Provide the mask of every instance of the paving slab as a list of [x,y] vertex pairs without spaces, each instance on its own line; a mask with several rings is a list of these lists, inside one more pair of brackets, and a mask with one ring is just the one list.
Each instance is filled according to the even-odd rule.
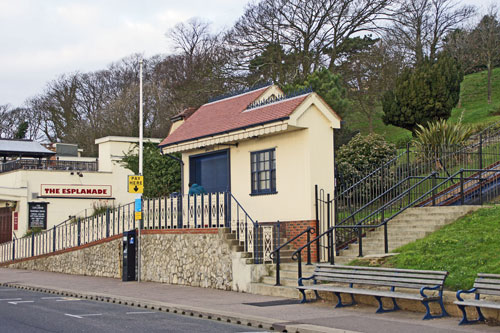
[[41,291],[118,303],[150,308],[204,318],[219,320],[278,331],[297,332],[418,332],[435,332],[440,333],[463,332],[500,332],[500,327],[482,324],[467,326],[458,326],[459,319],[451,317],[425,321],[421,320],[423,314],[405,311],[380,314],[375,314],[375,307],[357,305],[349,308],[336,309],[330,304],[319,301],[300,305],[297,300],[244,293],[149,282],[123,282],[119,279],[72,275],[58,273],[0,268],[0,284],[5,286],[29,288]]

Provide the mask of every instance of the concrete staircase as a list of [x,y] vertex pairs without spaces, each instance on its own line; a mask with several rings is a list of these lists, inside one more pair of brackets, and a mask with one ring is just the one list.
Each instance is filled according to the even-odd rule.
[[[251,293],[263,295],[286,297],[287,298],[301,298],[300,293],[296,290],[298,277],[297,268],[297,263],[282,263],[280,266],[280,286],[275,286],[276,280],[276,265],[267,264],[267,275],[261,277],[260,281],[251,284]],[[305,277],[311,276],[316,265],[302,265],[302,276]]]
[[[445,225],[453,222],[462,216],[472,211],[479,209],[481,206],[446,206],[442,207],[428,207],[412,208],[408,209],[396,217],[388,223],[388,246],[390,252],[400,247],[416,240],[424,237],[439,229]],[[363,256],[376,256],[384,254],[384,229],[381,227],[369,232],[363,239]],[[338,264],[345,264],[353,260],[358,258],[359,250],[358,242],[349,245],[347,249],[341,250],[335,261]]]
[[[472,211],[479,209],[481,206],[448,206],[444,207],[432,207],[412,208],[408,209],[392,220],[388,224],[389,252],[401,246],[422,238],[441,228],[445,225],[453,222],[462,216]],[[267,274],[261,277],[259,281],[251,284],[251,292],[256,294],[276,296],[291,298],[301,298],[300,293],[296,290],[298,273],[297,272],[297,263],[281,263],[280,278],[281,286],[275,286],[276,280],[276,265],[266,264]],[[383,228],[379,228],[369,232],[363,239],[363,252],[364,256],[368,256],[379,257],[384,255],[384,239]],[[353,243],[347,249],[340,251],[340,255],[335,258],[335,264],[345,264],[355,259],[358,259],[358,243]],[[303,264],[302,269],[302,276],[305,277],[309,276],[314,272],[315,265],[308,266]]]

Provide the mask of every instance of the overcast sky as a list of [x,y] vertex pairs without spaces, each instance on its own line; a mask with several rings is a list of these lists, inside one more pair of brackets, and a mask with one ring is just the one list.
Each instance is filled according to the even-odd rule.
[[[192,17],[200,17],[213,23],[216,29],[230,28],[242,13],[248,0],[70,0],[0,0],[0,104],[11,104],[18,107],[28,98],[42,92],[46,83],[62,74],[77,71],[83,72],[102,69],[112,62],[134,53],[142,53],[147,57],[160,53],[168,53],[172,51],[167,43],[165,32],[176,24]],[[461,2],[478,5],[490,3],[490,0],[469,0]]]

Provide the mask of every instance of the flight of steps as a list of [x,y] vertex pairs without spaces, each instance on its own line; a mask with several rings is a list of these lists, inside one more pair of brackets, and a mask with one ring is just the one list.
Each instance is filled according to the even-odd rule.
[[[480,208],[480,206],[446,206],[442,207],[428,207],[412,208],[408,209],[392,220],[388,222],[388,247],[390,251],[414,241],[423,238],[447,224],[453,222],[462,216],[472,211]],[[384,228],[381,227],[367,233],[366,237],[362,238],[363,244],[363,256],[375,256],[384,254]],[[353,260],[358,258],[359,251],[358,242],[349,245],[349,247],[340,251],[339,255],[335,259],[336,264],[345,264]]]
[[[479,209],[481,206],[447,206],[445,207],[433,207],[411,208],[402,213],[388,223],[388,229],[389,251],[424,237],[470,212]],[[252,283],[251,292],[256,294],[285,297],[290,298],[301,298],[300,294],[297,290],[297,262],[281,263],[280,278],[281,286],[275,286],[276,280],[276,265],[267,264],[267,274],[261,278],[259,282]],[[363,239],[363,254],[366,256],[380,256],[384,255],[384,236],[382,227],[368,233]],[[335,257],[335,264],[345,264],[355,259],[358,259],[358,245],[354,243],[347,249],[340,251],[340,255]],[[302,269],[302,276],[305,277],[309,276],[313,273],[315,266],[314,264],[310,266],[303,264]]]
[[[298,277],[297,268],[297,262],[285,263],[280,264],[280,286],[275,286],[276,280],[276,265],[267,265],[268,270],[268,274],[262,277],[261,281],[251,284],[251,293],[263,295],[284,297],[289,298],[300,298],[300,293],[296,290]],[[305,277],[311,276],[316,265],[302,265],[302,276]]]

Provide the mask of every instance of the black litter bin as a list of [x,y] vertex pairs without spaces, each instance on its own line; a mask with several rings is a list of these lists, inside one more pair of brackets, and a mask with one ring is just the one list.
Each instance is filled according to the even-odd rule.
[[122,281],[136,281],[136,245],[137,243],[136,230],[132,230],[127,232],[124,232],[123,237],[123,262]]

